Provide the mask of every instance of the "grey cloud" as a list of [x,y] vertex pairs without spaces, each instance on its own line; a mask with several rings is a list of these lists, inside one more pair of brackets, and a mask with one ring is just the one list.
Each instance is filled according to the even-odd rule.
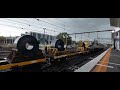
[[[0,23],[6,24],[19,27],[28,28],[23,30],[28,31],[33,31],[41,33],[43,33],[43,28],[46,28],[46,32],[47,34],[56,35],[60,32],[74,33],[78,32],[76,33],[89,31],[102,30],[111,29],[110,24],[109,18],[39,18],[40,21],[36,21],[38,20],[34,18],[7,18],[6,20],[6,17],[3,21],[3,19],[0,19]],[[110,34],[100,33],[99,32],[99,36],[102,37],[110,37]],[[94,36],[93,34],[91,38],[96,38],[95,34]],[[80,38],[78,35],[78,39]],[[54,31],[49,31],[52,30]],[[85,36],[84,38],[86,38]],[[31,26],[28,26],[29,25]],[[55,31],[57,32],[54,32]]]

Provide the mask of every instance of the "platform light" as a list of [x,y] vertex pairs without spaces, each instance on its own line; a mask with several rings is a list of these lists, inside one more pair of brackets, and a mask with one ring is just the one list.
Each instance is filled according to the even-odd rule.
[[120,28],[118,27],[116,28],[115,29],[116,32],[120,30]]
[[113,29],[112,33],[116,32],[114,31]]
[[112,33],[119,31],[120,31],[120,28],[118,27],[116,27],[116,29],[115,27],[113,31],[112,29]]

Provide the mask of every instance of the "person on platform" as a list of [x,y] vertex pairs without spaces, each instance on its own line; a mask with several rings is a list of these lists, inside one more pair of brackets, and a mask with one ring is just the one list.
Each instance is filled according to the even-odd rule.
[[86,49],[84,41],[82,45],[82,46],[84,49],[85,50]]

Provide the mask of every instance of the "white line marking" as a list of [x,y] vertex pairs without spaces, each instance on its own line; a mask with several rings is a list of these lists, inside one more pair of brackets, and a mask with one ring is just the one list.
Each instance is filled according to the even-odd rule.
[[119,55],[112,55],[110,56],[116,57],[120,57]]
[[[120,66],[120,64],[108,62],[103,62],[106,63],[116,65]],[[100,60],[99,62],[101,62]]]
[[98,56],[84,65],[78,69],[73,72],[90,72],[91,69],[104,57],[102,56],[105,56],[107,52],[108,52],[110,48],[108,49]]
[[96,64],[96,65],[103,66],[109,68],[113,68],[115,67],[104,65],[100,64]]

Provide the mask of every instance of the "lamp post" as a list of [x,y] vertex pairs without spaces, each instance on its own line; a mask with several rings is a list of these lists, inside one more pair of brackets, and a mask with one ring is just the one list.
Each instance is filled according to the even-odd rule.
[[67,33],[65,37],[66,39],[66,50],[67,48]]
[[46,28],[42,28],[44,29],[44,46],[45,44],[45,32]]
[[75,35],[75,43],[76,41],[76,33]]
[[114,42],[114,51],[116,49],[115,45],[116,39],[115,38],[116,34],[115,29],[113,34]]

